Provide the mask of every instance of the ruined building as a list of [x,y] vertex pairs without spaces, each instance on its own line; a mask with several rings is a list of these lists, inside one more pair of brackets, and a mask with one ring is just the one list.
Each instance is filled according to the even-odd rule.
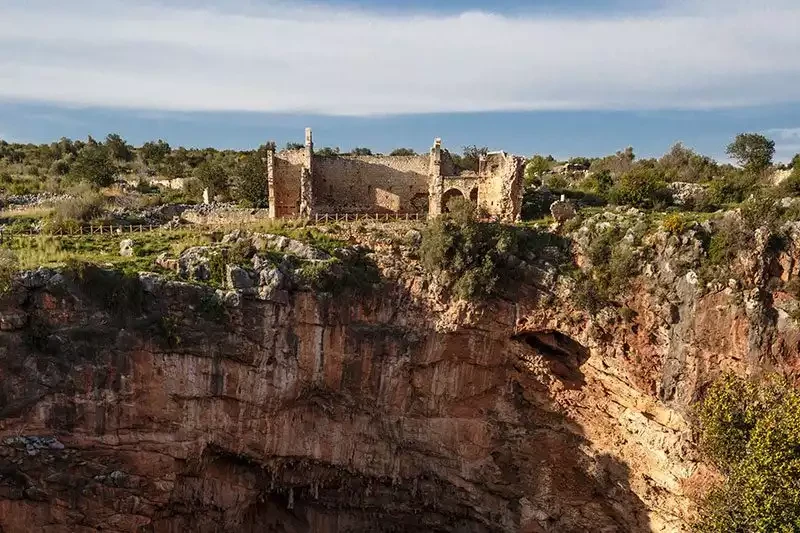
[[449,200],[460,197],[470,200],[489,215],[510,222],[516,220],[520,213],[523,179],[524,159],[504,152],[493,152],[481,157],[478,172],[457,171],[448,151],[441,148],[441,140],[437,138],[428,155],[394,156],[364,156],[346,155],[324,156],[314,153],[311,129],[306,129],[304,148],[277,152],[272,147],[266,155],[270,217],[275,218],[351,213],[423,213],[429,216],[436,216],[446,211]]

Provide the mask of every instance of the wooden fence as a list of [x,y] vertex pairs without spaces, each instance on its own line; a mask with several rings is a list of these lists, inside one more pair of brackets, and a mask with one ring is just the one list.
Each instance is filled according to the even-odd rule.
[[308,218],[309,221],[313,219],[314,223],[347,222],[368,221],[390,222],[405,221],[417,221],[426,219],[426,215],[418,213],[405,213],[361,214],[357,213],[347,214],[316,214]]
[[42,232],[38,231],[33,227],[22,229],[4,227],[0,227],[0,235],[14,236],[21,235],[37,235],[42,234],[60,236],[87,235],[105,235],[148,232],[157,229],[162,228],[162,226],[149,224],[139,224],[137,225],[86,225],[64,228],[59,228]]
[[[41,232],[32,227],[24,229],[0,226],[0,240],[4,236],[18,236],[43,234],[57,236],[100,235],[115,235],[150,232],[154,230],[185,229],[193,225],[169,227],[165,227],[161,225],[144,224],[89,225],[60,228]],[[280,220],[291,220],[304,221],[308,224],[317,225],[338,222],[357,222],[361,221],[382,222],[397,222],[420,221],[426,219],[426,215],[418,213],[397,213],[369,214],[346,213],[342,214],[316,214],[310,217],[284,218]],[[220,224],[221,227],[229,224]]]

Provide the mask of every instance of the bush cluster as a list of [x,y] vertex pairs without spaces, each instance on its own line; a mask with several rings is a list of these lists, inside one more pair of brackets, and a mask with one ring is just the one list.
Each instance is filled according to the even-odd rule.
[[701,434],[701,447],[707,456],[725,476],[725,480],[708,494],[703,503],[700,519],[694,529],[701,533],[762,532],[788,532],[800,529],[800,443],[800,392],[781,379],[776,378],[760,383],[728,375],[713,384],[703,401],[698,404],[695,411]]
[[457,199],[449,206],[450,212],[429,222],[422,234],[420,256],[423,267],[432,274],[440,275],[456,296],[465,300],[479,300],[501,295],[520,279],[519,258],[534,253],[551,244],[550,240],[536,232],[495,223],[478,222],[474,205],[462,199]]

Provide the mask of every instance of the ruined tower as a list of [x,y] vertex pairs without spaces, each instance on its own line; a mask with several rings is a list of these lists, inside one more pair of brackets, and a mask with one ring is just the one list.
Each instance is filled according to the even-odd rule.
[[313,185],[313,141],[311,128],[305,128],[305,146],[303,166],[301,171],[299,215],[302,217],[310,217],[313,213],[314,202]]
[[438,217],[442,212],[442,208],[443,182],[441,168],[442,159],[441,146],[442,142],[440,138],[436,138],[430,152],[429,183],[429,208],[428,217]]
[[275,142],[268,142],[267,145],[265,166],[266,165],[268,189],[268,201],[269,217],[273,219],[277,217],[277,201],[275,191]]

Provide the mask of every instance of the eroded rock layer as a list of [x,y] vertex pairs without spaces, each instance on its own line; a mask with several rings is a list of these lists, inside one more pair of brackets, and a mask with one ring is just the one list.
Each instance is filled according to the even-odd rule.
[[692,277],[673,268],[675,243],[654,244],[661,261],[626,302],[633,317],[602,313],[593,317],[573,306],[544,270],[522,288],[515,301],[498,301],[477,308],[430,298],[431,287],[421,276],[396,272],[369,296],[335,298],[302,291],[290,292],[288,299],[225,298],[221,308],[210,289],[156,279],[124,280],[94,269],[80,279],[44,270],[28,273],[3,302],[0,339],[0,532],[184,532],[438,531],[613,532],[683,531],[692,513],[691,498],[708,481],[709,471],[700,463],[686,418],[687,406],[719,372],[767,366],[758,354],[771,354],[773,366],[797,367],[796,328],[770,305],[774,295],[761,288],[744,301],[736,291],[698,292]]

